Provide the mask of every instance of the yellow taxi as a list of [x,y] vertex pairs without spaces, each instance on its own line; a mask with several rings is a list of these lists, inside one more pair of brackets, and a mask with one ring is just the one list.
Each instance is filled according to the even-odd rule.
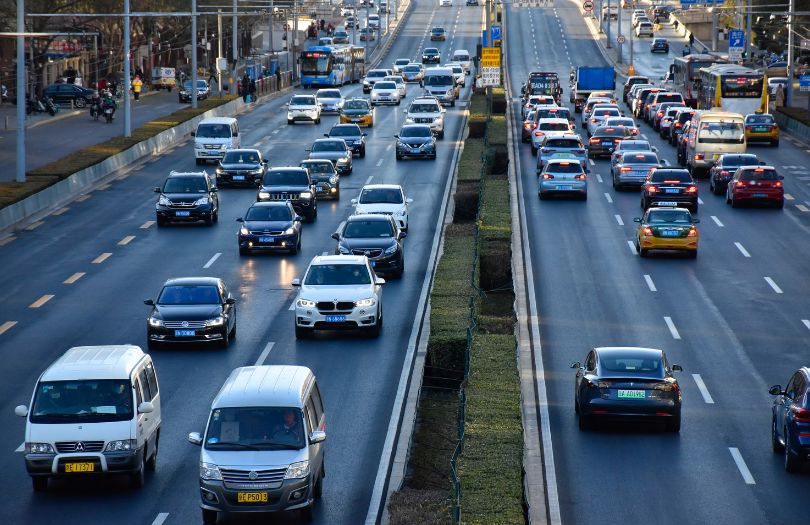
[[432,27],[430,33],[430,41],[446,41],[446,32],[444,28],[440,27]]
[[640,218],[635,218],[634,222],[639,223],[635,243],[636,250],[641,257],[646,257],[650,250],[669,250],[684,251],[692,258],[697,258],[699,235],[696,225],[701,220],[693,218],[689,210],[685,208],[673,207],[652,207]]
[[373,127],[374,121],[374,110],[371,105],[369,100],[361,97],[347,99],[340,114],[340,123],[354,123],[360,126],[364,126]]
[[746,139],[747,142],[758,141],[768,142],[773,146],[778,146],[779,142],[779,127],[772,114],[748,114],[744,118]]

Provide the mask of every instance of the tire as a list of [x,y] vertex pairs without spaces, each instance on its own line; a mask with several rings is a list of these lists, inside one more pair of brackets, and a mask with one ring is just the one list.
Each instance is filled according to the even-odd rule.
[[161,217],[158,216],[156,219],[156,224],[158,228],[165,227],[167,224],[167,222],[165,218]]
[[784,199],[783,199],[774,207],[778,209],[783,209],[784,207]]
[[403,157],[401,155],[397,154],[396,153],[395,158],[397,161],[402,160]]
[[296,339],[310,339],[312,336],[312,329],[300,327],[296,325],[295,328],[295,335]]
[[798,455],[792,453],[790,446],[789,433],[788,428],[784,428],[784,435],[785,444],[784,449],[784,467],[787,472],[795,473],[800,471],[802,466],[802,462]]
[[586,193],[582,195],[581,194],[580,200],[585,201],[587,201],[587,193]]
[[196,165],[201,165],[203,164],[203,160],[199,158],[196,158],[195,161],[196,161]]
[[732,208],[736,208],[739,207],[739,203],[733,198],[731,198],[730,203]]
[[340,200],[340,192],[338,188],[338,191],[333,194],[332,196],[333,200]]
[[213,211],[210,215],[204,218],[204,224],[207,226],[213,226],[213,221],[214,223],[213,216]]
[[236,338],[237,332],[237,325],[236,320],[229,334],[230,338]]
[[455,107],[455,98],[451,103],[450,105],[451,107]]
[[443,139],[445,134],[444,129],[443,129],[439,132],[438,137],[439,139]]
[[202,519],[203,523],[207,525],[214,524],[217,522],[217,518],[218,512],[216,511],[206,509],[202,509]]
[[364,158],[366,154],[366,150],[365,147],[363,147],[360,152],[359,158]]
[[434,160],[434,162],[437,158],[437,154],[435,153],[431,155],[430,160]]
[[299,518],[301,522],[308,523],[314,521],[314,514],[312,505],[309,505],[300,509],[299,510]]
[[315,124],[318,125],[321,123],[321,118],[319,117],[315,120]]
[[294,245],[293,248],[290,249],[289,252],[292,255],[296,255],[298,252],[300,241]]
[[531,151],[533,156],[535,156],[538,154],[538,150],[534,145],[532,142]]
[[146,470],[143,456],[141,454],[140,459],[140,467],[137,471],[130,474],[129,477],[129,483],[131,488],[135,489],[139,489],[143,487],[145,482],[145,470]]
[[74,100],[75,107],[79,108],[83,108],[86,106],[87,102],[86,98],[79,97]]
[[773,147],[778,147],[779,145],[779,139],[776,140],[771,143],[772,148]]
[[696,259],[698,254],[698,250],[696,249],[697,250],[692,250],[688,252],[688,257],[692,259]]
[[42,492],[47,490],[49,477],[44,476],[38,476],[34,477],[31,477],[33,489],[36,492]]
[[645,258],[648,256],[649,249],[640,248],[639,246],[638,252],[640,257]]
[[223,335],[222,339],[218,341],[218,347],[222,349],[226,349],[228,348],[230,344],[230,339],[229,334],[226,330],[223,334]]
[[146,470],[151,471],[155,471],[157,466],[157,459],[159,448],[159,442],[160,434],[158,433],[155,443],[155,447],[153,453],[147,461],[146,460],[145,466]]
[[287,119],[287,125],[291,126],[292,125],[294,124],[294,121],[290,119]]
[[370,328],[366,328],[366,332],[370,337],[375,339],[379,338],[381,325],[381,318],[378,317],[377,323],[372,327]]
[[775,413],[772,417],[772,430],[771,434],[772,440],[772,449],[774,453],[780,453],[784,452],[784,446],[779,440],[776,429],[777,427],[777,423]]
[[593,428],[593,424],[590,417],[584,415],[580,413],[578,417],[578,425],[579,429],[585,431],[589,430]]
[[251,250],[247,248],[239,247],[239,252],[240,256],[247,256],[251,254]]

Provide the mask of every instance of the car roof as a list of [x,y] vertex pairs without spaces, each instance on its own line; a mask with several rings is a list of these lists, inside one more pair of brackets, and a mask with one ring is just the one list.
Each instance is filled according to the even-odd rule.
[[210,117],[212,118],[207,118],[201,121],[200,121],[198,125],[205,124],[230,124],[236,121],[236,119],[232,117]]
[[360,220],[368,222],[389,222],[393,219],[390,215],[386,214],[358,214],[349,216],[346,220],[347,223],[351,222],[355,222]]
[[240,148],[238,149],[230,149],[225,152],[227,153],[261,153],[260,150],[253,148]]
[[147,356],[138,346],[130,345],[111,345],[109,346],[86,346],[70,348],[47,368],[40,377],[40,381],[81,380],[86,379],[128,379],[132,370]]
[[337,137],[331,138],[333,137],[329,137],[327,138],[323,138],[315,139],[314,143],[325,142],[336,142],[341,141],[345,143],[346,142],[342,139]]
[[268,168],[267,173],[278,171],[295,170],[299,170],[306,171],[305,168],[299,167],[301,166],[278,166],[276,167]]
[[267,208],[276,207],[283,207],[287,208],[291,205],[289,201],[257,201],[250,205],[251,208],[256,207],[262,208],[267,207]]
[[391,184],[367,184],[362,187],[361,190],[366,189],[397,189],[401,190],[403,189],[401,185]]
[[543,118],[538,120],[538,124],[543,123],[563,123],[567,125],[568,125],[569,121],[567,119],[557,118]]
[[169,278],[164,284],[164,286],[174,286],[193,285],[195,286],[206,285],[217,286],[221,281],[221,279],[213,277],[184,277],[180,278]]
[[226,407],[256,406],[303,407],[305,396],[316,378],[309,368],[300,366],[278,365],[270,366],[250,366],[237,368],[230,374],[212,403],[212,409]]
[[324,256],[315,256],[312,260],[310,264],[312,266],[320,265],[339,264],[362,265],[366,264],[367,259],[365,256],[345,255],[328,255]]
[[170,178],[199,178],[203,177],[208,178],[208,175],[206,171],[200,172],[181,172],[171,171],[168,176]]
[[430,126],[426,124],[405,124],[407,125],[403,125],[401,129],[412,128],[418,127],[421,128],[430,128]]
[[592,350],[596,351],[598,355],[606,356],[614,356],[625,355],[640,358],[659,358],[663,355],[663,350],[639,347],[597,347]]

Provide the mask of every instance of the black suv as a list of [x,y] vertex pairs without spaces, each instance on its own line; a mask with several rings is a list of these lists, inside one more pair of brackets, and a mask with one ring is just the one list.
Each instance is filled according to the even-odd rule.
[[311,222],[317,217],[317,203],[315,193],[316,189],[306,168],[298,167],[280,167],[268,169],[262,181],[257,196],[257,201],[290,201],[296,212]]
[[407,234],[399,230],[396,222],[392,216],[383,214],[363,214],[350,216],[340,231],[332,234],[333,238],[338,241],[335,251],[336,255],[365,255],[376,273],[390,273],[400,279],[404,271],[404,256],[401,241]]
[[629,127],[623,126],[612,127],[602,126],[596,129],[589,141],[588,145],[587,158],[592,158],[602,156],[610,156],[618,143],[627,138],[632,138],[632,133]]
[[422,64],[431,63],[439,64],[441,61],[441,55],[440,51],[436,48],[427,48],[423,51],[422,58]]
[[237,218],[236,221],[242,223],[238,236],[239,255],[250,255],[253,250],[266,251],[285,250],[292,254],[297,254],[301,247],[301,217],[296,214],[289,201],[271,202],[255,202],[248,210],[244,218]]
[[328,197],[338,201],[340,197],[340,176],[336,170],[331,160],[325,159],[307,159],[300,162],[300,167],[306,168],[309,172],[311,180],[316,186],[316,198]]
[[172,171],[162,187],[157,187],[153,190],[160,195],[156,206],[156,221],[159,228],[170,222],[191,222],[202,221],[209,226],[218,221],[218,189],[212,182],[206,171],[183,173]]
[[692,177],[688,170],[675,168],[658,168],[651,171],[641,189],[641,208],[646,210],[653,206],[681,206],[689,208],[695,214],[698,209],[698,189]]
[[[198,100],[204,100],[210,97],[210,87],[208,83],[205,79],[197,79],[197,96]],[[191,102],[192,96],[192,80],[186,80],[183,85],[182,88],[179,92],[179,102]]]
[[217,185],[225,184],[228,185],[240,185],[254,187],[260,184],[266,170],[267,160],[263,158],[261,152],[255,149],[235,149],[228,150],[220,161],[216,170],[216,177]]

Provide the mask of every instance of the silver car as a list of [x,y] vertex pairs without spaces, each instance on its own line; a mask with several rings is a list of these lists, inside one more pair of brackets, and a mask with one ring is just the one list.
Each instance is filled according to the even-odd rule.
[[321,107],[321,114],[339,114],[343,107],[345,100],[339,89],[319,89],[316,93],[317,100]]
[[554,158],[562,158],[561,155],[568,155],[570,159],[578,160],[587,169],[587,155],[586,150],[578,134],[568,136],[547,136],[539,146],[537,158],[536,173],[540,174],[545,164]]
[[424,80],[424,69],[421,65],[412,63],[403,67],[402,72],[402,76],[405,82],[409,82],[420,83]]
[[578,197],[582,200],[587,200],[587,177],[580,160],[553,158],[547,162],[538,176],[538,195],[541,200],[553,195],[566,195]]
[[611,157],[611,166],[615,165],[624,153],[632,151],[633,152],[657,152],[657,148],[650,145],[650,144],[647,140],[637,139],[626,139],[620,142],[616,147]]
[[627,186],[632,186],[641,187],[652,169],[662,167],[656,153],[650,152],[627,152],[622,154],[617,163],[611,168],[612,174],[612,182],[613,186],[617,191]]
[[392,70],[394,74],[401,75],[404,67],[411,63],[410,59],[405,58],[401,58],[396,60],[392,66]]
[[342,175],[352,173],[353,168],[352,163],[352,153],[350,148],[343,139],[335,138],[326,138],[316,140],[311,147],[306,149],[309,153],[308,159],[326,159],[332,161],[338,173]]

